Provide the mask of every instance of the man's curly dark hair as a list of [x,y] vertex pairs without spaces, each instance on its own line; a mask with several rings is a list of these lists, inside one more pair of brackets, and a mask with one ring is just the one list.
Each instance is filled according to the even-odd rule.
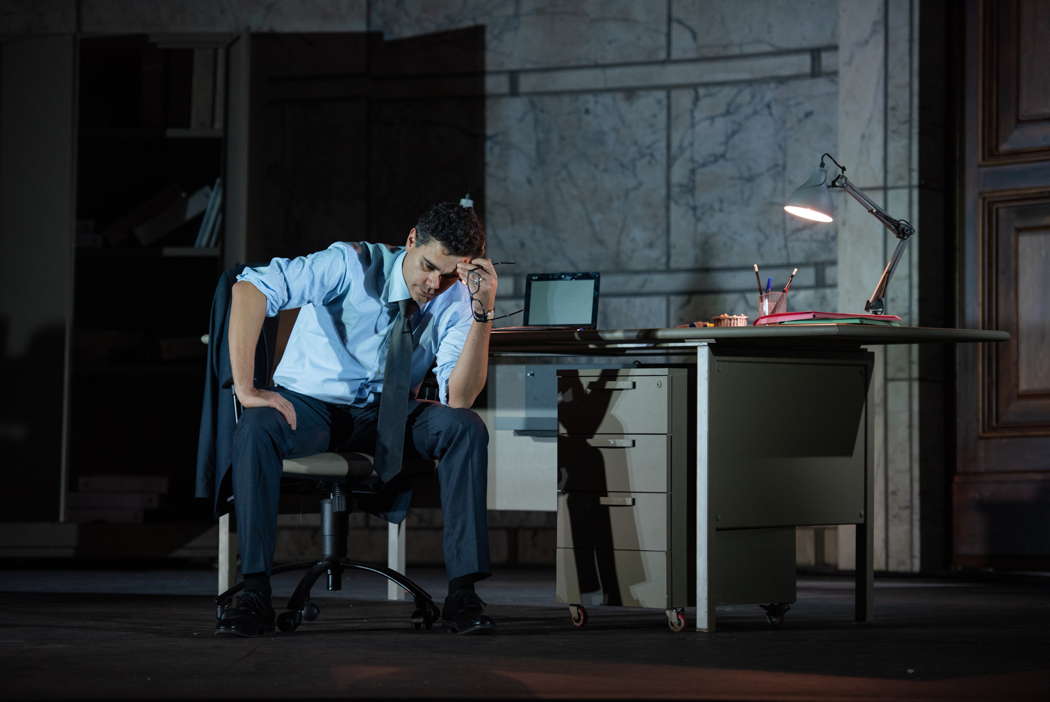
[[416,225],[416,240],[418,245],[423,245],[433,239],[439,242],[449,255],[477,257],[484,255],[486,239],[484,228],[472,207],[464,207],[454,202],[439,202],[422,214]]

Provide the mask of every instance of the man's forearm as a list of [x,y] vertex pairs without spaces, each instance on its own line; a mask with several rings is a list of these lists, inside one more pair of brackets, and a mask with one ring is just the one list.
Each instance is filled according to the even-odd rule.
[[228,338],[232,376],[235,392],[241,395],[253,388],[255,349],[258,341],[266,311],[266,298],[254,285],[244,281],[239,281],[233,286]]
[[472,325],[459,358],[449,380],[449,407],[470,408],[484,387],[487,379],[489,339],[492,323],[475,321]]

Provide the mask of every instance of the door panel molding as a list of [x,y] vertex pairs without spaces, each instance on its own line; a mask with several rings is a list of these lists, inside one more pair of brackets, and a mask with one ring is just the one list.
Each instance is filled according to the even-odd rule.
[[1040,29],[1050,27],[1050,3],[1040,0],[982,0],[978,9],[982,31],[978,69],[978,80],[981,99],[980,119],[981,165],[1005,162],[1044,160],[1050,157],[1050,87],[1044,71],[1031,68],[1050,65],[1050,42],[1040,41]]
[[980,438],[1010,436],[1050,436],[1050,373],[1045,351],[1050,341],[1050,331],[1044,321],[1050,314],[1045,285],[1040,289],[1037,272],[1041,260],[1050,261],[1050,188],[983,193],[980,197],[982,220],[979,229],[981,259],[979,266],[981,281],[980,300],[982,327],[1010,332],[1010,341],[992,346],[981,345],[978,365],[980,396]]

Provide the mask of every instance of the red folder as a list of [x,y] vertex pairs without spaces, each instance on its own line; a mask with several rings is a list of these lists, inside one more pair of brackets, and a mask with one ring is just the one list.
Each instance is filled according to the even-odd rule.
[[832,321],[842,319],[870,320],[884,322],[901,322],[901,317],[894,315],[882,315],[851,313],[844,313],[813,311],[803,311],[801,312],[791,312],[767,315],[759,317],[753,324],[758,325],[767,325],[804,320],[820,320],[824,319]]

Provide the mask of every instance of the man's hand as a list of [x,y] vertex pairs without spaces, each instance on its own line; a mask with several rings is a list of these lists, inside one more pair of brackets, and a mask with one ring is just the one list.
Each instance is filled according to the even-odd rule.
[[245,391],[236,391],[237,398],[244,408],[263,407],[272,407],[281,413],[293,431],[296,429],[296,416],[294,406],[284,397],[278,393],[271,391],[253,388]]
[[484,258],[476,258],[467,263],[457,263],[457,271],[461,280],[467,287],[472,299],[472,307],[476,314],[484,314],[494,308],[498,282],[498,276],[490,259]]

